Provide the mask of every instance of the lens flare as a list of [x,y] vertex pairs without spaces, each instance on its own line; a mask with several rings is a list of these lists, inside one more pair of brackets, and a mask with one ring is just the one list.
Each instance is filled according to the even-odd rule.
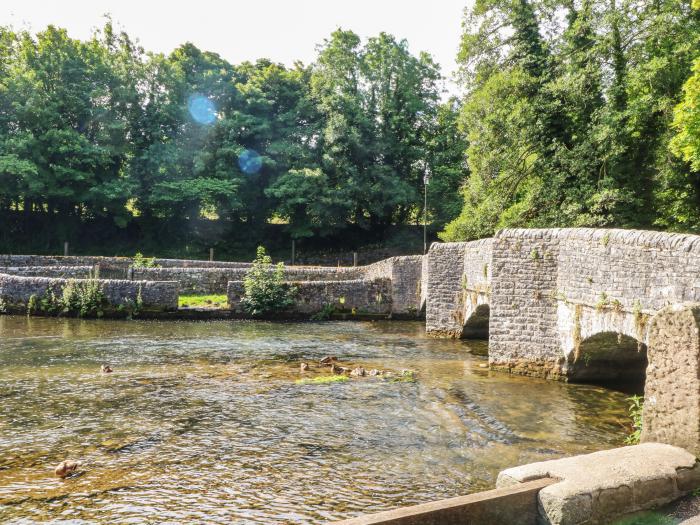
[[200,124],[207,125],[214,123],[217,119],[216,108],[213,102],[208,98],[200,94],[196,94],[189,97],[188,102],[188,109],[190,114],[195,121]]
[[255,174],[261,169],[262,165],[262,159],[260,155],[255,151],[251,149],[246,149],[239,155],[238,159],[238,163],[241,170],[242,171],[247,174]]

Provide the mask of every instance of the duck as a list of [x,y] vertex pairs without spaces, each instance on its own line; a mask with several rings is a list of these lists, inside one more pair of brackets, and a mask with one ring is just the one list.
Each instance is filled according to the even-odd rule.
[[69,476],[75,472],[81,463],[76,461],[65,460],[55,467],[54,471],[55,475],[63,479]]
[[103,364],[101,367],[101,372],[104,373],[111,373],[113,372],[112,368],[108,365],[107,364]]

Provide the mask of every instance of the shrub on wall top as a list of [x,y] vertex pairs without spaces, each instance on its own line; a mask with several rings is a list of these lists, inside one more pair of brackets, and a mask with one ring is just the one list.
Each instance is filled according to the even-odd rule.
[[276,265],[272,264],[271,256],[267,255],[263,246],[257,248],[256,258],[244,279],[244,286],[245,292],[241,302],[243,309],[248,313],[254,316],[259,316],[287,309],[293,305],[296,288],[284,282],[284,266],[281,262]]

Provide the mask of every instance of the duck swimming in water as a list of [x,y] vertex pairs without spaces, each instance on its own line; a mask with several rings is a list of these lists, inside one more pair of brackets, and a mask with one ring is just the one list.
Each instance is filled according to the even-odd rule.
[[76,461],[66,460],[58,465],[54,470],[55,475],[63,479],[69,476],[75,472],[81,463]]
[[103,364],[101,367],[101,372],[104,373],[111,373],[113,372],[112,368],[108,365],[107,364]]

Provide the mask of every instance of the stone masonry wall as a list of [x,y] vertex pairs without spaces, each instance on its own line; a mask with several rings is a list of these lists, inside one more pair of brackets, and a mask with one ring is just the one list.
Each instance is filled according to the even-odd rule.
[[518,373],[547,376],[560,376],[562,364],[557,328],[557,313],[556,296],[559,247],[559,239],[554,230],[502,230],[493,240],[491,296],[491,310],[489,330],[489,361],[492,367]]
[[493,367],[528,374],[550,376],[566,375],[568,366],[582,339],[601,333],[620,333],[646,343],[643,320],[668,305],[700,300],[700,236],[629,230],[576,228],[572,229],[558,229],[502,230],[494,240],[489,359]]
[[[131,281],[119,280],[100,280],[105,299],[110,306],[116,308],[129,302],[134,303],[140,292],[143,309],[155,311],[165,311],[178,309],[178,291],[176,282]],[[25,309],[32,295],[41,298],[51,289],[57,296],[70,280],[64,279],[41,277],[29,277],[0,274],[0,298],[6,307],[12,310]]]
[[467,317],[477,302],[487,302],[486,298],[490,293],[492,238],[464,243],[433,243],[428,254],[426,318],[426,331],[432,335],[454,337],[460,337]]
[[[0,254],[0,267],[40,266],[92,266],[99,264],[102,269],[122,270],[126,271],[133,263],[133,258],[127,257],[85,256],[81,255],[69,256],[18,255]],[[154,261],[155,265],[165,268],[248,268],[252,263],[242,262],[212,261],[200,260],[156,258]]]
[[631,312],[638,310],[651,313],[658,311],[668,305],[691,301],[700,301],[700,236],[632,230],[567,229],[554,231],[561,246],[559,258],[557,288],[561,298],[578,304],[605,306],[615,302],[616,308]]
[[[289,283],[297,288],[297,293],[294,306],[287,313],[295,314],[312,315],[321,311],[328,305],[333,306],[336,310],[349,312],[354,309],[359,314],[390,314],[392,310],[391,281],[385,278],[365,279],[330,281],[293,281]],[[229,281],[228,286],[228,305],[235,312],[242,312],[241,302],[244,292],[243,281]]]
[[[171,280],[178,281],[181,294],[226,294],[229,281],[242,281],[250,268],[138,268],[133,271],[134,279],[153,280],[158,281]],[[357,279],[362,277],[363,273],[359,268],[285,267],[285,279],[289,281],[317,281]]]
[[437,336],[460,337],[463,323],[461,315],[463,300],[461,284],[464,271],[463,263],[468,243],[433,243],[427,255],[428,261],[428,293],[426,305],[426,330],[429,334]]
[[[149,281],[178,281],[181,294],[225,294],[229,282],[242,280],[252,264],[245,263],[172,259],[155,259],[156,268],[135,268],[131,274],[128,270],[134,259],[126,257],[0,255],[0,266],[13,267],[7,273],[48,277],[87,278],[92,267],[99,265],[101,278],[130,279]],[[421,307],[423,264],[423,256],[406,256],[387,259],[367,266],[349,267],[285,266],[285,277],[286,281],[337,281],[389,279],[391,283],[390,292],[394,315],[419,316]]]
[[0,267],[0,273],[11,275],[16,275],[28,277],[41,277],[70,278],[81,279],[90,278],[94,269],[94,266],[21,266],[17,267]]
[[664,308],[652,320],[650,329],[648,355],[650,365],[647,369],[644,394],[645,398],[641,438],[642,442],[662,442],[682,447],[696,455],[700,455],[700,304],[686,303]]
[[375,279],[380,278],[389,279],[392,284],[392,292],[393,313],[400,314],[419,315],[421,304],[421,286],[423,266],[423,256],[404,256],[394,257],[363,267],[359,267],[365,279]]

